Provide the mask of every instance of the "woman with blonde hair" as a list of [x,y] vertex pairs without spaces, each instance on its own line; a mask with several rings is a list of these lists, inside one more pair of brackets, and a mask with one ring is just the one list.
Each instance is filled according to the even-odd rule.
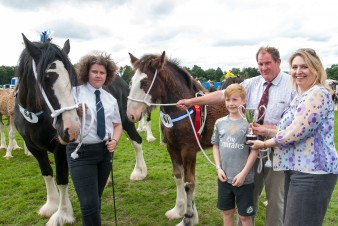
[[274,150],[273,164],[274,171],[285,171],[285,177],[284,220],[284,226],[321,226],[334,188],[337,181],[338,167],[338,157],[334,143],[334,108],[331,93],[332,91],[326,83],[327,75],[319,57],[313,49],[300,49],[291,55],[289,60],[292,83],[295,87],[298,94],[284,112],[282,118],[277,127],[277,133],[275,137],[265,141],[250,141],[252,144],[252,148],[258,149],[270,147],[279,147]]

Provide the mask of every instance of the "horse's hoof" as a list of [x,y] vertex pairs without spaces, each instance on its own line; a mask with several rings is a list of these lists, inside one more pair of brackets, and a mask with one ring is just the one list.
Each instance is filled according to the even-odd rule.
[[146,175],[140,175],[142,174],[137,175],[135,174],[131,174],[130,179],[132,181],[141,181],[145,179],[146,177]]
[[156,138],[152,136],[148,137],[147,136],[147,141],[150,142],[152,142],[156,140]]
[[169,220],[178,219],[183,217],[184,213],[179,213],[181,212],[176,209],[178,208],[174,208],[170,210],[165,213],[165,215]]
[[3,157],[8,160],[14,157],[11,155],[7,155],[3,156]]

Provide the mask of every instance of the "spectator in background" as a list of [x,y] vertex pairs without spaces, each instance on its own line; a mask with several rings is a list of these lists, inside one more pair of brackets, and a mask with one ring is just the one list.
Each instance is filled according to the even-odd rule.
[[217,90],[214,85],[214,82],[209,80],[209,86],[210,84],[209,91],[210,93],[216,91],[217,91]]

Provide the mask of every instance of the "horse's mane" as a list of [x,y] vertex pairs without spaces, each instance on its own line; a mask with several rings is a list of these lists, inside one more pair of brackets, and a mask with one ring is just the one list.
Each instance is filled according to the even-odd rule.
[[[76,73],[74,68],[69,59],[67,54],[59,47],[49,41],[43,43],[37,42],[32,42],[41,50],[41,54],[39,58],[39,62],[35,62],[38,79],[41,85],[44,85],[44,77],[46,73],[44,73],[47,68],[49,64],[58,59],[63,62],[65,69],[68,71],[70,80],[72,87],[77,85]],[[32,63],[33,57],[29,53],[26,47],[22,52],[19,59],[18,66],[15,73],[19,80],[17,89],[20,96],[20,93],[26,96],[35,92],[36,104],[41,106],[41,94],[37,84],[35,81],[34,76]]]
[[[195,79],[193,77],[187,70],[180,66],[179,62],[177,59],[173,58],[168,58],[166,57],[161,69],[161,71],[165,74],[166,82],[169,87],[177,86],[177,82],[176,81],[177,79],[170,77],[173,75],[179,75],[185,82],[185,83],[189,89],[195,93],[201,91],[206,91],[204,87]],[[134,67],[139,69],[144,72],[147,70],[151,69],[154,74],[157,67],[156,66],[160,64],[160,60],[161,56],[159,55],[149,54],[143,56],[137,61],[135,62]]]

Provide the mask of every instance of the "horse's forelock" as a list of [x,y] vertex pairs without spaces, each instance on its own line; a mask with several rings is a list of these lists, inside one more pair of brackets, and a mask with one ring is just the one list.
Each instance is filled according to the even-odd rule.
[[178,60],[174,58],[165,58],[163,64],[161,64],[161,55],[148,54],[143,56],[134,63],[134,70],[138,69],[142,72],[148,74],[154,74],[156,69],[161,70],[158,73],[162,74],[164,81],[172,86],[177,86],[176,78],[170,77],[174,75],[179,76],[184,79],[185,83],[192,91],[197,92],[203,89],[201,85],[199,85],[197,81],[193,79],[190,73],[185,69],[181,67]]
[[[69,59],[67,54],[62,51],[58,46],[54,44],[49,42],[43,43],[37,42],[33,42],[41,51],[41,55],[39,59],[39,62],[35,62],[36,66],[36,71],[38,75],[38,80],[42,85],[44,81],[45,72],[49,65],[56,60],[59,60],[63,62],[64,66],[68,72],[70,81],[72,86],[76,86],[77,84],[76,73],[74,68]],[[18,89],[20,94],[24,95],[33,90],[36,89],[35,95],[36,99],[36,105],[41,106],[42,101],[42,97],[40,91],[37,91],[37,85],[34,81],[31,76],[35,76],[32,73],[33,69],[32,62],[33,59],[28,52],[27,49],[24,49],[21,54],[19,61],[18,67],[16,72],[16,76],[19,77],[19,82]]]

